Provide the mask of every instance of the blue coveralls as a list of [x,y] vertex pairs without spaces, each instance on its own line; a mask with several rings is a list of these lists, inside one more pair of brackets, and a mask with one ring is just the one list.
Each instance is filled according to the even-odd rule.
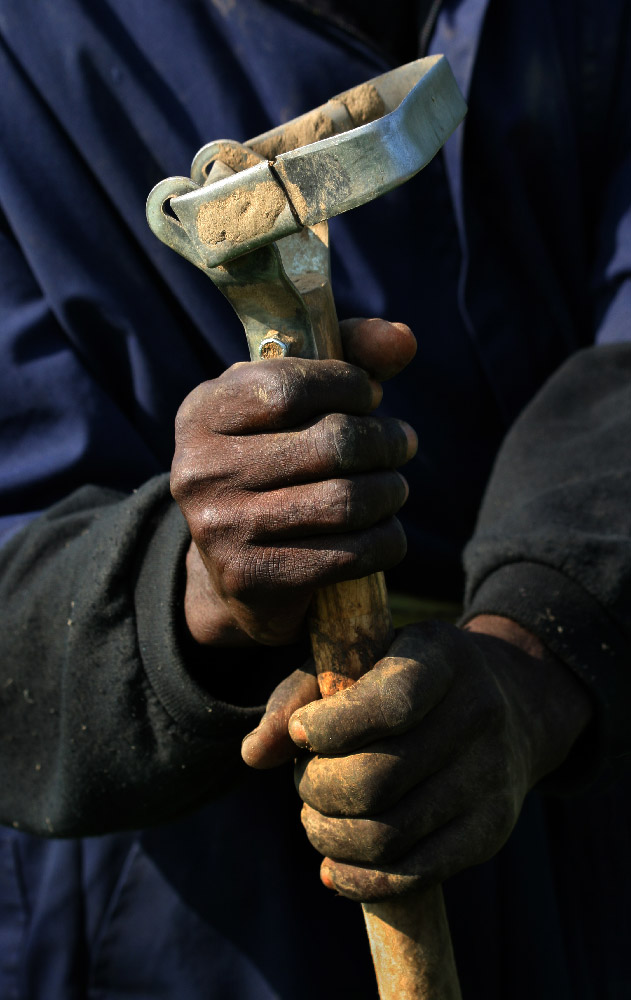
[[[194,151],[212,138],[247,139],[390,67],[381,53],[291,3],[229,0],[126,2],[122,0],[5,0],[0,11],[0,200],[1,498],[5,534],[87,481],[130,491],[171,463],[174,412],[191,387],[247,355],[233,313],[203,275],[160,245],[146,227],[143,204],[151,185],[167,175],[187,174]],[[421,440],[418,458],[406,470],[414,499],[404,516],[411,554],[393,577],[395,586],[423,594],[458,598],[461,585],[459,562],[498,443],[521,407],[566,356],[585,343],[629,338],[631,227],[617,124],[625,109],[615,98],[621,43],[608,29],[619,4],[602,11],[591,36],[571,0],[524,3],[445,2],[429,50],[446,54],[471,107],[468,122],[422,175],[395,193],[332,223],[334,284],[340,316],[381,315],[410,323],[420,341],[418,359],[398,380],[384,407],[413,424]],[[358,906],[330,896],[317,882],[318,859],[303,839],[289,772],[247,775],[243,784],[188,819],[142,833],[73,841],[46,841],[7,829],[0,834],[0,998],[26,1000],[100,1000],[367,997],[374,991]],[[600,823],[615,824],[615,800],[601,797],[599,818],[588,805],[529,801],[514,836],[496,860],[454,879],[447,894],[465,996],[587,1000],[631,996],[620,962],[622,914],[597,908],[620,846],[612,835],[609,860],[599,854]],[[333,974],[326,943],[344,933],[349,957]],[[565,832],[579,823],[584,833],[568,847]]]

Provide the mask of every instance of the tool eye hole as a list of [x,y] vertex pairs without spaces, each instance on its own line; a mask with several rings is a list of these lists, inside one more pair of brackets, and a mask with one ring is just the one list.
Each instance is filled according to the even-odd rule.
[[171,206],[172,197],[176,196],[171,196],[166,199],[162,204],[162,213],[169,218],[179,223],[180,221]]

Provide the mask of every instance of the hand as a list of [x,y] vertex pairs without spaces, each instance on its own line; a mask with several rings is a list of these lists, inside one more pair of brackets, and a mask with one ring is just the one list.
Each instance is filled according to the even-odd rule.
[[287,751],[286,725],[296,743],[317,753],[300,758],[296,768],[296,784],[304,803],[302,821],[312,845],[325,857],[321,871],[322,882],[346,896],[364,901],[385,898],[435,883],[494,855],[509,837],[529,788],[562,763],[592,715],[589,699],[571,671],[548,654],[535,637],[507,619],[482,615],[469,624],[469,632],[442,623],[428,623],[402,630],[387,655],[354,686],[326,700],[313,702],[289,715],[301,699],[315,696],[314,682],[306,672],[298,672],[276,691],[262,724],[243,744],[246,762],[259,767],[279,762]]
[[172,492],[189,524],[193,540],[187,557],[186,618],[191,635],[200,643],[239,644],[255,641],[276,646],[293,641],[298,635],[314,588],[395,566],[405,554],[405,535],[395,515],[407,497],[407,483],[395,468],[413,457],[417,437],[408,425],[394,419],[369,416],[383,396],[376,378],[389,377],[406,365],[415,352],[415,340],[407,327],[378,320],[355,320],[341,325],[347,362],[286,359],[235,365],[218,378],[196,388],[181,405],[176,422],[176,446],[171,479]]

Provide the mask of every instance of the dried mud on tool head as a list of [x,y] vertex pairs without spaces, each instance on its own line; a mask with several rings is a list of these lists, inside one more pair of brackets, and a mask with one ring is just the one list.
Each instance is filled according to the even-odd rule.
[[334,97],[324,105],[302,115],[262,135],[248,141],[247,145],[260,155],[270,160],[286,152],[317,142],[379,118],[388,110],[374,83],[369,81]]
[[251,241],[260,230],[262,224],[266,230],[272,229],[276,221],[287,206],[287,201],[282,191],[273,180],[266,184],[260,185],[257,189],[255,198],[250,190],[237,188],[231,191],[225,198],[202,204],[198,211],[196,223],[198,236],[201,242],[210,246],[215,246],[230,238],[232,243],[237,246]]
[[382,117],[386,110],[384,102],[376,88],[371,82],[367,82],[339,95],[336,99],[346,107],[356,127],[357,127]]
[[[402,184],[427,165],[464,116],[466,108],[446,59],[440,56],[422,59],[337,96],[316,110],[249,141],[248,148],[269,158],[234,174],[171,199],[171,208],[191,241],[193,254],[209,269],[245,253],[298,232],[303,226],[312,226],[365,203]],[[167,224],[159,235],[169,243]]]
[[255,151],[270,160],[283,153],[301,146],[329,137],[338,131],[333,118],[323,110],[319,108],[287,124],[279,135],[267,138],[255,144]]
[[307,113],[289,122],[271,135],[251,142],[252,147],[259,154],[270,160],[288,151],[328,138],[352,127],[357,127],[377,119],[385,113],[385,104],[374,85],[369,82],[363,84],[333,98],[324,106]]

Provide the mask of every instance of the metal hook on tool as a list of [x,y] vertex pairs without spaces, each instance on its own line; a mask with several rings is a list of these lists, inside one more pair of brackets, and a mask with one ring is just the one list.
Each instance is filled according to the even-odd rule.
[[182,176],[174,176],[161,181],[153,188],[147,201],[146,212],[149,225],[153,232],[161,241],[197,266],[206,272],[206,267],[196,254],[192,246],[187,232],[182,223],[172,210],[170,205],[173,200],[197,189],[198,185],[190,178]]

